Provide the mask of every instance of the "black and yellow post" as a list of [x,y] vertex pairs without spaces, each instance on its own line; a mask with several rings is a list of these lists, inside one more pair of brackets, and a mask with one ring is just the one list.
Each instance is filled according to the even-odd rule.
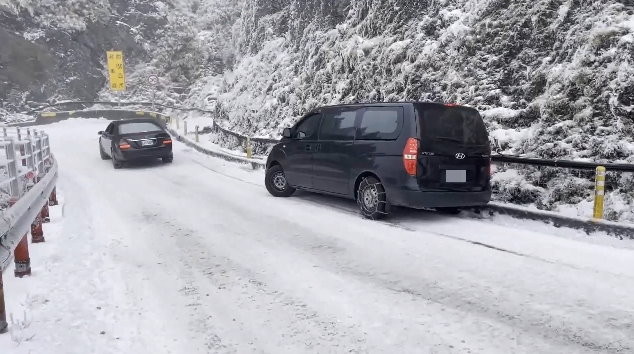
[[602,166],[598,166],[596,169],[595,182],[595,195],[593,215],[593,220],[599,220],[603,219],[604,215],[604,206],[605,188],[606,168]]
[[250,138],[248,137],[247,136],[246,143],[246,157],[250,159],[253,157],[253,149]]

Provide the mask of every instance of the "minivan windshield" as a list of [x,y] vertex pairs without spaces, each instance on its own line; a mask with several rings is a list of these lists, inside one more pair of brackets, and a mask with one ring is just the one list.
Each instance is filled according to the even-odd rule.
[[426,107],[419,110],[423,138],[429,142],[458,145],[463,146],[489,146],[488,135],[483,121],[478,112],[474,109],[463,107],[449,107],[439,106]]

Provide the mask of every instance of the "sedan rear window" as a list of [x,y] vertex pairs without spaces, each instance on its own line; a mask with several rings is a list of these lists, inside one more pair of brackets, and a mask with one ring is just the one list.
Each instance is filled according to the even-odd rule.
[[147,132],[162,131],[162,129],[157,125],[153,123],[149,122],[133,122],[129,123],[120,124],[118,128],[120,134],[127,134],[142,133]]

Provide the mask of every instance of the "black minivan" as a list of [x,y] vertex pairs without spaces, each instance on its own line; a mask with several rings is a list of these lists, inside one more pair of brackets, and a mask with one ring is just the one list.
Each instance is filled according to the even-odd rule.
[[292,128],[284,128],[282,141],[275,146],[268,157],[265,181],[268,192],[277,197],[288,197],[298,189],[350,198],[357,202],[364,217],[375,219],[388,215],[391,205],[415,208],[433,208],[452,213],[466,207],[485,206],[491,199],[490,176],[490,161],[491,149],[487,132],[479,111],[468,107],[448,104],[409,102],[341,105],[318,108],[305,116]]

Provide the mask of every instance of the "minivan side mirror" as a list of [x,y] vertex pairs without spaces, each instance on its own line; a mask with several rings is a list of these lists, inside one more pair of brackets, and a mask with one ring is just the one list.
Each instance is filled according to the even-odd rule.
[[282,134],[283,137],[286,138],[291,138],[291,129],[289,128],[284,128]]

